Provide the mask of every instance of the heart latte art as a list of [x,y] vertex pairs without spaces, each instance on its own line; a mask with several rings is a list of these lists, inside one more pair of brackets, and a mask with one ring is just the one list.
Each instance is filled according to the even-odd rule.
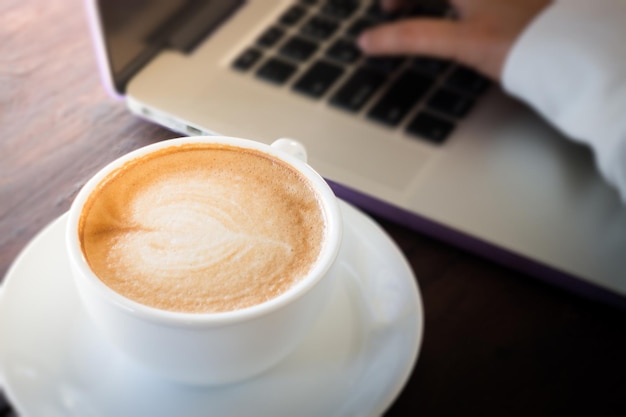
[[240,309],[264,302],[286,291],[308,273],[319,255],[325,231],[325,219],[316,194],[302,174],[278,160],[254,151],[220,145],[194,144],[164,150],[132,161],[106,178],[89,199],[82,214],[80,232],[83,251],[92,269],[104,283],[120,294],[143,304],[166,310],[190,312],[216,312]]

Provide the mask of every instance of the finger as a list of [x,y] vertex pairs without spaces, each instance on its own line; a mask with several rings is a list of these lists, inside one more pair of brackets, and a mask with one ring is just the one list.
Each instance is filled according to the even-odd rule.
[[443,20],[412,19],[378,26],[363,33],[358,40],[358,44],[366,54],[377,55],[429,55],[438,57],[455,59],[459,55],[462,45],[464,26],[462,22]]
[[401,9],[402,7],[406,2],[406,0],[380,0],[380,7],[385,11],[390,12]]

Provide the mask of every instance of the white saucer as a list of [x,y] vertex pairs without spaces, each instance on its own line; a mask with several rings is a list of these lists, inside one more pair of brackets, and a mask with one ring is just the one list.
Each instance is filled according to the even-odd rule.
[[159,379],[122,355],[91,327],[79,303],[71,278],[64,250],[65,214],[50,224],[27,246],[10,269],[0,290],[0,383],[21,417],[48,416],[104,417],[147,416],[300,416],[379,416],[391,405],[405,384],[413,368],[422,340],[423,314],[420,296],[412,271],[394,243],[378,225],[356,209],[342,202],[346,230],[340,259],[345,272],[325,313],[302,345],[281,364],[260,376],[246,382],[222,387],[185,386]]

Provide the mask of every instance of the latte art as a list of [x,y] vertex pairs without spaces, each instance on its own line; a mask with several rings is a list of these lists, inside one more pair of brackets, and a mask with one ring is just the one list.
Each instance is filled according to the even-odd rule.
[[206,145],[195,145],[189,149],[165,152],[136,161],[118,171],[103,183],[96,195],[86,207],[81,223],[82,244],[89,264],[103,282],[122,295],[144,304],[167,310],[193,312],[229,311],[254,305],[273,298],[287,290],[310,270],[319,254],[324,232],[324,218],[316,195],[301,175],[283,163],[249,151]]

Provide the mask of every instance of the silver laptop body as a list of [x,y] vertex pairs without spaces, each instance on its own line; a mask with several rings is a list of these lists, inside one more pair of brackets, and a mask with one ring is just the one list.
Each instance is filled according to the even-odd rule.
[[[87,1],[91,27],[106,85],[133,113],[185,135],[216,134],[249,138],[268,143],[282,136],[297,139],[307,146],[310,164],[333,184],[338,196],[383,217],[444,240],[579,293],[626,306],[626,208],[622,206],[615,191],[605,184],[595,169],[590,151],[565,139],[524,106],[505,96],[495,85],[476,97],[476,104],[457,124],[443,143],[435,143],[406,131],[413,117],[429,104],[417,104],[393,127],[371,118],[371,109],[386,90],[377,91],[361,109],[347,111],[334,105],[331,100],[354,73],[346,70],[317,98],[293,90],[310,67],[284,55],[282,49],[294,37],[309,39],[300,28],[280,23],[294,8],[294,0],[203,1]],[[283,83],[269,82],[260,75],[260,69],[272,56],[295,65],[295,71]],[[191,8],[190,18],[164,39],[157,32],[155,23],[179,21],[181,8]],[[302,21],[325,13],[326,1],[295,1],[296,6],[305,10]],[[327,59],[327,50],[344,34],[337,34],[319,42],[307,63]],[[250,48],[259,50],[262,56],[246,70],[237,69],[235,64]],[[259,47],[259,40],[273,26],[283,31],[282,38],[270,47]],[[368,3],[356,6],[360,11],[372,6]],[[131,33],[130,41],[123,38],[125,31]],[[114,58],[116,49],[121,51],[121,58]],[[143,60],[129,59],[143,53]],[[341,24],[354,24],[356,17]]]

